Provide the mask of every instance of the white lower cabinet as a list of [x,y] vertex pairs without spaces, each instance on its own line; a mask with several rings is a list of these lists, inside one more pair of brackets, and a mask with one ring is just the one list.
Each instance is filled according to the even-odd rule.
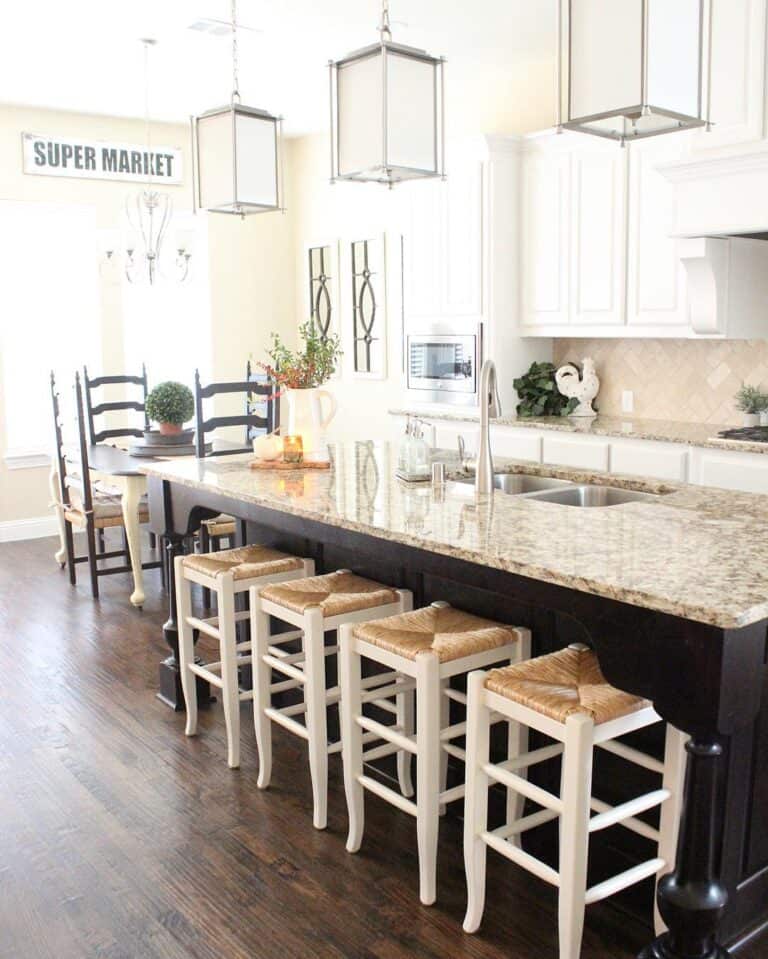
[[591,437],[571,436],[562,436],[554,434],[543,436],[543,462],[549,464],[607,472],[609,468],[609,444],[607,440],[596,439]]
[[640,440],[632,440],[610,439],[610,472],[615,473],[629,474],[685,483],[688,478],[689,448],[679,444]]
[[517,429],[502,426],[491,428],[491,447],[494,455],[540,463],[542,459],[542,434],[532,429]]
[[725,450],[721,451],[705,448],[693,448],[692,455],[690,482],[700,485],[764,494],[768,494],[768,454],[747,453]]

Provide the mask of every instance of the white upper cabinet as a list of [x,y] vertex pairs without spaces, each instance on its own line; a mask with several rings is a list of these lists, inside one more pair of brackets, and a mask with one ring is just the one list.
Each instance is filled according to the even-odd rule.
[[[714,125],[710,132],[697,131],[692,138],[693,151],[697,152],[759,140],[764,136],[765,111],[766,17],[766,0],[712,0],[711,118]],[[705,76],[704,89],[705,98],[707,85]]]
[[521,318],[523,327],[542,329],[553,326],[563,326],[569,323],[569,282],[571,193],[570,182],[570,156],[567,151],[536,148],[525,155],[522,165],[521,216]]
[[405,310],[408,318],[427,318],[464,317],[478,321],[483,313],[483,163],[480,159],[459,158],[450,165],[447,181],[421,181],[408,186],[409,217],[404,240]]
[[655,330],[658,335],[686,336],[689,322],[685,271],[681,261],[678,241],[669,235],[674,231],[674,186],[657,170],[658,164],[678,159],[685,145],[678,136],[653,138],[633,144],[627,149],[629,198],[627,261],[627,327],[635,329]]
[[625,265],[624,240],[626,229],[626,194],[625,153],[611,141],[597,141],[576,147],[570,155],[571,171],[572,225],[570,250],[571,272],[571,323],[577,327],[615,327],[624,325]]

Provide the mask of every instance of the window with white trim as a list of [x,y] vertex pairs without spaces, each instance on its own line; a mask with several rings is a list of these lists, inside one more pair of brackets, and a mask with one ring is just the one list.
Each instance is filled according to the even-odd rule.
[[55,370],[61,394],[69,393],[75,371],[85,364],[97,368],[101,352],[100,327],[100,284],[95,209],[76,206],[0,201],[0,342],[4,424],[3,454],[9,465],[41,465],[43,455],[50,453],[54,444],[49,378],[51,369]]

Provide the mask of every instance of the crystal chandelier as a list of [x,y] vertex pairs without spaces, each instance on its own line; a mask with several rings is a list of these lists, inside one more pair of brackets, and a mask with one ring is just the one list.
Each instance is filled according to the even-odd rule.
[[390,22],[388,0],[383,0],[378,42],[349,54],[340,61],[329,61],[331,136],[331,181],[340,180],[382,183],[390,187],[401,181],[445,176],[444,59],[430,56],[423,50],[393,43]]
[[[172,198],[166,193],[160,192],[152,182],[152,164],[148,164],[146,187],[125,199],[125,213],[130,228],[125,243],[125,275],[129,282],[134,283],[145,281],[153,285],[161,274],[161,257],[173,211]],[[147,154],[152,155],[152,138],[149,97],[149,53],[156,43],[154,39],[145,38],[141,41],[144,47],[145,112],[145,136]],[[173,275],[176,280],[183,282],[189,276],[189,262],[192,254],[191,245],[183,234],[178,233]],[[167,276],[167,271],[163,270],[162,276]],[[107,251],[107,255],[110,260],[112,255]]]
[[233,214],[243,217],[250,214],[284,210],[282,195],[282,119],[263,110],[243,105],[240,100],[238,66],[238,30],[236,0],[231,1],[232,59],[232,92],[229,104],[203,113],[192,121],[197,165],[197,202],[200,208],[211,212]]

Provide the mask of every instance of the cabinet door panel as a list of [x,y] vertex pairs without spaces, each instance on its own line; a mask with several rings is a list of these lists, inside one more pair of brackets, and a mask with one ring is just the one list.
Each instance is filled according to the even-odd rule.
[[695,482],[700,485],[764,494],[768,493],[768,456],[761,454],[743,454],[736,452],[726,452],[720,453],[707,450],[696,450]]
[[625,185],[625,151],[617,151],[612,143],[609,147],[575,149],[572,156],[572,221],[574,225],[572,256],[572,324],[577,325],[620,325],[624,322],[626,190]]
[[521,429],[517,430],[502,426],[491,427],[491,445],[494,456],[506,457],[537,462],[541,462],[542,436],[534,430],[528,429]]
[[443,274],[441,283],[442,299],[441,308],[444,315],[480,317],[483,310],[482,282],[483,176],[483,164],[479,162],[466,162],[452,169],[447,182],[443,185]]
[[408,194],[409,222],[404,238],[405,316],[410,317],[434,317],[440,315],[441,196],[439,183],[432,181],[419,182],[420,191],[410,190]]
[[602,471],[608,471],[609,455],[609,442],[580,437],[576,438],[551,436],[545,436],[543,440],[543,463]]
[[526,157],[523,166],[522,201],[522,320],[525,325],[541,326],[566,324],[569,320],[568,293],[570,160],[566,153],[546,155],[536,153]]
[[629,207],[627,324],[633,326],[686,327],[688,322],[685,272],[679,257],[677,241],[669,236],[674,230],[675,206],[674,187],[657,169],[659,164],[679,158],[682,146],[678,143],[648,143],[633,144],[628,151],[629,173]]
[[712,0],[713,6],[711,101],[711,116],[714,126],[710,132],[697,131],[693,139],[695,151],[759,139],[763,134],[764,114],[765,18],[766,0]]
[[648,441],[611,441],[610,469],[612,473],[623,473],[682,482],[687,481],[689,452],[684,446],[668,446]]

